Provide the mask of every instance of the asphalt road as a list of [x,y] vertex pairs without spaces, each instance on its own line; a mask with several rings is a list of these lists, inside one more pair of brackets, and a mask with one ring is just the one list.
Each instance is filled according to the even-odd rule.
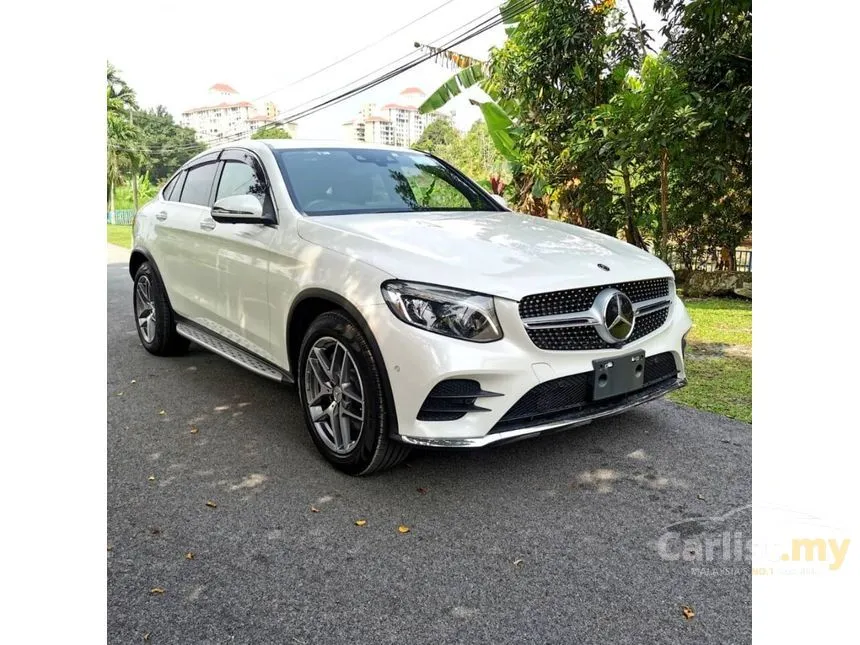
[[[360,480],[337,473],[318,455],[304,427],[294,390],[257,376],[195,346],[182,358],[151,357],[138,343],[131,311],[131,281],[123,264],[107,265],[108,421],[108,643],[116,643],[552,643],[738,643],[751,641],[751,569],[720,554],[724,531],[750,538],[750,514],[741,510],[751,501],[751,429],[744,424],[663,401],[650,403],[621,417],[550,436],[473,452],[417,451],[395,470]],[[713,538],[710,561],[695,542]],[[681,606],[690,606],[696,616],[685,619]]]

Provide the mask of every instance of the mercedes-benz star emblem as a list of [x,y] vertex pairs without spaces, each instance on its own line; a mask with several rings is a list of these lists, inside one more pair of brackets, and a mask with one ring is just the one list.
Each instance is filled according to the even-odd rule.
[[595,308],[601,317],[602,323],[596,327],[599,334],[607,343],[616,344],[627,340],[632,333],[635,325],[635,310],[629,297],[617,289],[609,288],[602,290],[595,300]]

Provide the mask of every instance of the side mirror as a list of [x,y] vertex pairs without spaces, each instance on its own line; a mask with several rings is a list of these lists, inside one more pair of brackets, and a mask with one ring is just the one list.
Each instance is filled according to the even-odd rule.
[[227,223],[263,223],[263,207],[260,201],[252,195],[245,194],[225,197],[215,202],[211,210],[211,216],[216,222]]
[[496,194],[492,194],[492,198],[500,205],[504,208],[507,209],[509,208],[506,200],[503,196]]

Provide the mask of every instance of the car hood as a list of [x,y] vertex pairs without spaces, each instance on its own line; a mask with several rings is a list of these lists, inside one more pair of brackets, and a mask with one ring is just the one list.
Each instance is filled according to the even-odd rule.
[[298,221],[298,233],[305,240],[369,264],[399,279],[442,285],[518,300],[527,294],[674,275],[668,266],[651,254],[619,240],[590,230],[556,221],[508,212],[455,212],[363,214],[307,217]]

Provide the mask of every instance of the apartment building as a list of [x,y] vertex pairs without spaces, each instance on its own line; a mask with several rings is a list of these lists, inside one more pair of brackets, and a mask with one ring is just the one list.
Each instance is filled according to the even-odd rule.
[[[212,145],[222,142],[226,139],[248,137],[262,127],[275,121],[278,111],[274,103],[268,101],[261,111],[254,104],[241,98],[238,92],[232,86],[222,83],[217,83],[209,88],[201,106],[188,109],[182,112],[180,123],[196,131],[198,140],[207,145]],[[278,125],[296,137],[297,125],[291,122]]]
[[450,115],[437,113],[421,114],[417,108],[426,98],[423,91],[416,87],[410,87],[403,90],[395,101],[388,103],[377,109],[375,104],[364,104],[356,117],[344,123],[342,135],[346,140],[393,145],[408,147],[417,142],[427,125],[437,118],[450,118]]

